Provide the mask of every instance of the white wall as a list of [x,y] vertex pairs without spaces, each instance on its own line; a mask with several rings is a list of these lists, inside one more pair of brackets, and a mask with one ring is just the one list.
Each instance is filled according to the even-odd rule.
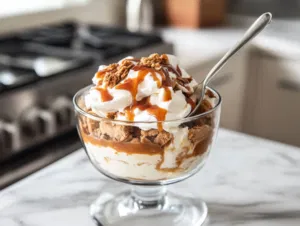
[[125,0],[90,0],[87,5],[83,6],[76,6],[70,7],[63,9],[59,9],[46,11],[24,15],[14,16],[3,18],[0,19],[0,34],[7,33],[22,29],[26,29],[31,27],[38,26],[49,23],[57,22],[63,20],[69,19],[73,19],[85,22],[101,24],[112,25],[120,25],[124,24],[124,18]]
[[76,17],[82,21],[90,23],[98,23],[105,24],[124,25],[125,23],[125,10],[126,0],[93,0],[86,6],[81,8],[80,13],[81,14]]

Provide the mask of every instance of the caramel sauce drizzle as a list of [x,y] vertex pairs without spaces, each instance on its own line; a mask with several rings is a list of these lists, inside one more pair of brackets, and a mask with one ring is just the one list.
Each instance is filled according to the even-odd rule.
[[108,91],[107,89],[98,87],[93,88],[101,93],[101,98],[102,102],[112,101],[111,100],[113,99],[113,95],[112,97],[111,95]]
[[[167,113],[167,110],[164,109],[159,107],[156,105],[152,105],[151,107],[147,109],[147,110],[150,115],[154,115],[158,121],[164,121]],[[162,131],[163,129],[163,127],[162,122],[158,122],[157,125],[159,131]]]
[[[130,121],[134,121],[134,110],[137,108],[141,110],[146,110],[149,114],[154,116],[158,121],[164,121],[166,116],[167,110],[161,108],[156,105],[151,105],[149,97],[145,99],[145,98],[140,101],[137,101],[136,98],[139,84],[143,82],[147,74],[151,74],[151,75],[153,79],[157,84],[159,88],[163,86],[165,88],[160,80],[156,75],[156,71],[154,69],[145,67],[143,66],[134,66],[132,70],[137,71],[138,71],[138,74],[136,78],[131,78],[127,79],[122,83],[118,84],[115,89],[121,89],[129,91],[131,93],[133,100],[133,104],[125,109],[125,113],[128,120]],[[171,92],[166,86],[166,89],[168,89],[165,100],[166,99],[171,99]],[[158,129],[162,131],[162,123],[158,122]],[[164,80],[163,78],[162,76],[162,80]]]
[[163,83],[162,81],[162,86],[165,87],[172,87],[172,81],[170,77],[168,69],[167,69],[163,67],[162,67],[160,71],[157,72],[161,75],[162,79]]
[[177,64],[176,70],[181,77],[182,75],[182,73],[180,68]]
[[98,83],[102,83],[101,82],[104,78],[105,74],[107,71],[107,69],[103,69],[103,70],[97,72],[95,76],[96,78],[100,80]]
[[196,106],[196,104],[190,97],[186,97],[186,102],[191,105],[191,109],[193,110]]
[[168,87],[164,87],[164,92],[163,101],[170,101],[172,98],[171,91]]
[[164,66],[167,70],[169,72],[173,72],[176,76],[181,77],[181,70],[180,72],[173,67],[173,66],[169,64],[170,65],[164,65]]
[[103,139],[98,139],[92,135],[88,135],[83,130],[81,133],[82,138],[84,142],[89,143],[96,146],[105,147],[109,147],[129,155],[134,154],[140,154],[155,155],[157,154],[162,155],[164,150],[158,145],[150,143],[137,143],[121,142],[111,141]]
[[[151,105],[149,98],[146,100],[137,101],[136,98],[138,90],[138,86],[145,80],[146,75],[150,74],[155,82],[157,83],[158,88],[164,88],[164,92],[163,101],[170,101],[172,98],[172,94],[169,87],[173,87],[173,82],[170,76],[169,72],[173,72],[176,76],[181,77],[182,73],[178,65],[176,69],[170,64],[162,65],[161,70],[157,70],[141,65],[136,65],[131,69],[138,72],[137,78],[126,78],[123,82],[118,84],[115,88],[129,91],[132,95],[133,103],[124,110],[126,116],[129,121],[134,121],[135,116],[134,111],[135,109],[146,110],[149,114],[154,116],[158,121],[164,121],[166,117],[167,110],[163,109],[156,105]],[[106,89],[98,88],[96,89],[101,93],[101,97],[103,102],[112,100],[113,98]],[[101,81],[103,80],[106,72],[106,69],[96,72],[96,77]],[[187,102],[192,106],[192,110],[195,106],[195,103],[187,96]],[[161,130],[163,129],[161,122],[158,122],[158,129]],[[155,73],[159,73],[162,79],[160,80]],[[137,59],[127,59],[136,62],[140,61]]]
[[[137,109],[142,110],[140,111],[146,110],[149,114],[154,116],[158,121],[164,121],[167,113],[167,110],[159,107],[160,106],[154,105],[153,106],[150,102],[150,97],[146,97],[139,101],[137,101],[132,105],[125,108],[125,113],[128,119],[128,120],[133,121],[134,119],[134,110]],[[163,130],[163,127],[161,122],[159,122],[157,123],[158,127],[158,130],[161,131]]]
[[117,85],[116,88],[117,89],[121,89],[129,91],[131,94],[133,99],[133,103],[137,102],[136,101],[136,97],[138,89],[139,84],[143,82],[146,75],[150,73],[154,81],[157,83],[158,87],[161,87],[161,82],[158,78],[155,73],[155,70],[151,68],[147,68],[143,66],[136,66],[131,70],[138,71],[138,74],[136,78],[129,78],[125,80],[124,81],[124,82]]

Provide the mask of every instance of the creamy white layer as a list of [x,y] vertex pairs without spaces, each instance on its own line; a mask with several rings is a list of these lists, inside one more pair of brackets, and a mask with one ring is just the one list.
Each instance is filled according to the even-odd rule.
[[[143,180],[162,180],[176,178],[181,176],[192,170],[197,166],[198,166],[203,159],[203,156],[197,156],[191,157],[183,161],[181,165],[181,170],[172,171],[172,170],[167,171],[157,169],[157,165],[161,160],[161,155],[133,154],[128,155],[127,153],[118,152],[114,149],[110,147],[100,147],[86,142],[86,148],[92,161],[100,168],[111,174],[121,178],[129,178]],[[165,155],[169,157],[175,156],[175,154],[170,151],[166,151]],[[164,169],[170,169],[169,167]],[[164,165],[166,166],[165,160]]]
[[177,166],[176,159],[180,156],[187,154],[191,154],[193,151],[192,145],[187,137],[188,128],[183,128],[174,134],[174,142],[164,149],[164,157],[160,154],[151,155],[147,154],[128,154],[109,147],[100,146],[89,143],[85,143],[87,152],[94,163],[98,165],[98,167],[113,175],[123,178],[132,178],[146,180],[159,180],[170,179],[182,176],[182,175],[195,168],[203,161],[205,154],[202,156],[193,156],[183,160],[179,167]]

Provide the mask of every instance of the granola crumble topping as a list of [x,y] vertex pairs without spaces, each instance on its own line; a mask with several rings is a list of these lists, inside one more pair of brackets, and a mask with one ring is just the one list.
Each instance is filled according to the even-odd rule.
[[154,54],[152,54],[148,57],[142,57],[140,61],[140,65],[148,67],[153,68],[156,70],[160,70],[162,68],[162,64],[163,65],[169,64],[168,56],[165,54],[160,55],[156,53]]
[[[161,71],[168,74],[168,70],[177,72],[177,70],[170,67],[168,56],[165,54],[160,55],[155,53],[147,57],[143,57],[139,60],[135,59],[125,59],[119,63],[115,63],[108,65],[105,69],[98,71],[99,75],[103,78],[97,84],[101,86],[104,83],[107,87],[111,88],[117,85],[126,78],[130,70],[135,67],[144,67],[151,68],[157,71]],[[182,78],[181,73],[177,73],[177,77],[173,80],[172,78],[170,81],[172,85],[172,88],[175,88],[178,84],[185,87],[191,82],[192,78]],[[176,89],[177,90],[181,89],[178,86]],[[166,66],[168,68],[162,68]]]
[[[118,84],[119,83],[124,79],[125,79],[128,74],[129,70],[135,65],[129,60],[124,60],[120,63],[122,64],[115,64],[117,63],[111,64],[102,71],[103,72],[105,73],[103,81],[107,84],[107,86],[111,88]],[[102,84],[103,83],[99,84],[102,85]]]
[[[114,98],[109,89],[126,90],[130,92],[133,100],[131,104],[127,106],[124,117],[133,122],[135,115],[134,110],[137,108],[142,108],[140,103],[136,100],[139,85],[143,82],[146,76],[150,75],[157,84],[158,88],[168,90],[172,88],[174,92],[181,90],[183,95],[190,100],[188,103],[192,108],[195,106],[194,99],[189,98],[193,94],[193,90],[190,84],[193,80],[191,76],[186,75],[184,76],[177,63],[177,66],[170,63],[169,58],[167,54],[162,54],[154,53],[147,57],[143,57],[139,59],[129,58],[124,59],[118,63],[114,63],[109,65],[103,69],[98,71],[95,76],[97,80],[96,87],[101,95],[102,102],[113,100]],[[152,106],[148,103],[147,108],[151,110],[150,114],[161,121],[165,120],[166,115],[165,110],[160,107]],[[116,109],[114,109],[108,114],[106,113],[108,118],[115,119],[120,112],[115,113]],[[164,101],[172,100],[173,94],[169,94],[165,90],[164,97]],[[134,76],[128,76],[132,71],[137,74]],[[171,97],[165,98],[168,95]],[[156,112],[152,109],[157,109]]]

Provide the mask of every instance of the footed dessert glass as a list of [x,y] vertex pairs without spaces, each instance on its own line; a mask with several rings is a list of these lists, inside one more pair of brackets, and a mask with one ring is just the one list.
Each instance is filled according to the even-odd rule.
[[77,128],[85,150],[91,162],[98,171],[117,182],[108,183],[102,188],[100,196],[91,206],[90,213],[99,225],[181,225],[200,225],[205,221],[207,214],[207,206],[203,201],[182,195],[167,192],[166,185],[179,182],[192,176],[202,168],[209,154],[212,144],[215,139],[219,124],[221,104],[221,98],[218,92],[208,87],[209,94],[203,101],[199,110],[199,114],[191,117],[175,120],[156,122],[121,121],[99,117],[85,107],[85,99],[90,87],[85,87],[74,96],[74,103],[77,120]]

